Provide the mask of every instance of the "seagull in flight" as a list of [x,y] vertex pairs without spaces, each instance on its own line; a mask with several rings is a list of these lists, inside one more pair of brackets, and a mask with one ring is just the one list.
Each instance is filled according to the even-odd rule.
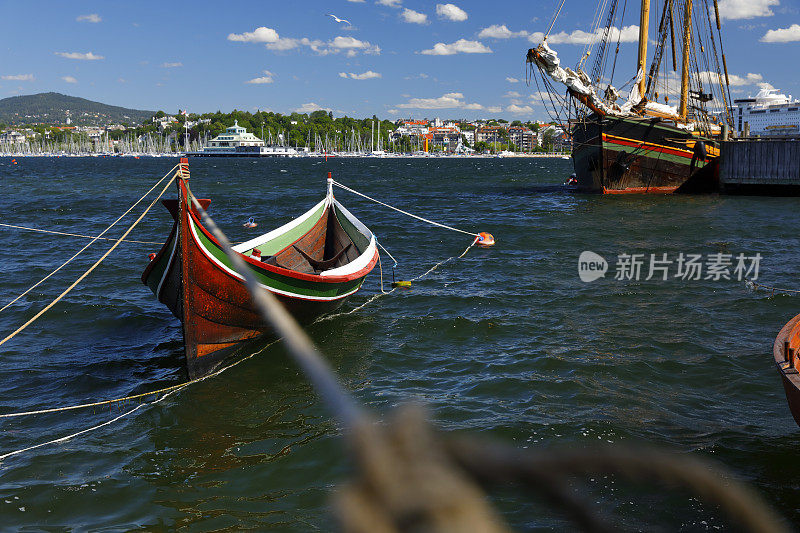
[[348,25],[351,24],[348,20],[338,18],[336,15],[332,14],[327,14],[327,16],[329,16],[333,18],[337,23],[347,23]]

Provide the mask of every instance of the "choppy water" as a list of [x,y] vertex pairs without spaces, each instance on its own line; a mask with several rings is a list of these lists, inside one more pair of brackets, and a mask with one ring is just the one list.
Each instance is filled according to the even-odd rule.
[[[492,249],[472,249],[464,259],[449,262],[409,290],[381,298],[359,312],[314,324],[309,331],[358,400],[382,413],[409,397],[426,401],[441,428],[494,436],[521,446],[580,446],[597,443],[655,443],[719,460],[752,484],[791,521],[800,521],[798,429],[788,412],[770,350],[778,329],[800,310],[800,297],[753,292],[737,281],[614,281],[614,261],[619,254],[761,253],[760,281],[798,289],[796,199],[744,197],[603,197],[570,194],[560,185],[572,170],[566,160],[193,160],[191,161],[193,191],[212,198],[211,214],[235,241],[272,228],[307,209],[323,196],[327,169],[341,182],[393,204],[458,227],[494,233],[499,243]],[[6,459],[0,466],[0,528],[148,529],[254,527],[292,531],[329,530],[328,496],[348,472],[339,429],[277,345],[215,378],[193,386],[96,432]],[[116,397],[183,381],[180,325],[138,280],[154,245],[126,244],[41,320],[0,349],[0,413]],[[19,159],[17,165],[0,158],[0,222],[89,234],[100,232],[177,161],[166,159]],[[412,278],[440,260],[461,252],[470,240],[465,236],[421,225],[342,191],[336,195],[371,228],[399,261],[398,277]],[[0,283],[3,306],[85,244],[84,240],[0,228]],[[595,480],[593,494],[615,508],[622,522],[637,529],[652,520],[668,529],[698,530],[724,525],[717,513],[680,493],[665,500],[655,489],[639,507],[629,493],[621,497],[610,480]],[[108,420],[137,405],[1,421],[0,453],[34,445]],[[4,337],[56,295],[111,244],[102,243],[0,315],[0,332]],[[530,507],[531,495],[506,491],[495,497],[516,528],[563,528],[567,523],[543,505]],[[584,249],[599,253],[612,263],[607,278],[584,284],[577,276],[577,257]],[[130,238],[161,241],[169,230],[169,215],[158,205]],[[345,308],[361,304],[378,291],[377,271]],[[250,215],[260,223],[256,231],[241,228]],[[126,223],[109,235],[121,235]]]

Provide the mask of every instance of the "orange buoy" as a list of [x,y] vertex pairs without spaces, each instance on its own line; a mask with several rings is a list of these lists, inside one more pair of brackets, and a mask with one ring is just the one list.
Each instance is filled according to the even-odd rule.
[[492,246],[496,243],[493,235],[487,232],[479,232],[477,239],[477,244],[480,246],[486,246],[484,247]]
[[150,253],[149,256],[148,255],[150,261],[152,261],[156,258],[157,254],[155,253]]

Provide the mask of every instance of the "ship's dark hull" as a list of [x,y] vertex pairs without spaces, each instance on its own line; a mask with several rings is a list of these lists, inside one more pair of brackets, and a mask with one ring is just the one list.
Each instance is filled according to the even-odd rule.
[[592,115],[573,125],[573,160],[579,191],[610,194],[619,193],[640,193],[711,192],[718,188],[718,149],[713,141],[699,137],[659,118],[615,117]]

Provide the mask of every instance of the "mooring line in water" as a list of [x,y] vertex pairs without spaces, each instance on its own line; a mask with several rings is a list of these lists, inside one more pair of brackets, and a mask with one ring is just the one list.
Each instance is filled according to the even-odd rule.
[[92,238],[91,242],[88,243],[71,257],[50,273],[0,309],[1,312],[29,293],[64,267],[80,255],[120,221],[124,217],[142,201],[162,182],[180,165],[176,165],[159,180],[138,200],[127,210],[98,235]]
[[771,291],[773,295],[777,292],[782,293],[796,294],[800,294],[800,290],[780,288],[762,284],[757,283],[751,280],[746,280],[745,285],[749,288],[756,290],[762,289],[767,291]]
[[[102,240],[115,241],[116,239],[99,236],[106,232],[105,231],[99,235],[95,236],[50,230],[10,224],[0,223],[0,226],[5,227],[24,230],[28,231],[45,233],[66,236],[83,238],[87,239]],[[129,240],[130,239],[124,241],[129,243],[161,245],[166,244],[163,242],[149,241]]]
[[[70,292],[98,266],[102,263],[119,244],[124,241],[125,237],[132,231],[167,190],[176,178],[182,171],[179,165],[175,165],[180,168],[172,176],[159,194],[125,232],[101,257],[70,285],[46,306],[13,332],[0,341],[0,346],[20,333],[39,318]],[[160,183],[166,178],[162,178],[158,183]]]
[[[362,309],[379,298],[393,293],[397,288],[396,286],[389,291],[383,291],[383,278],[379,252],[379,264],[381,279],[381,292],[372,296],[366,301],[360,305],[348,311],[324,316],[316,320],[314,323],[326,321],[338,317],[352,314]],[[477,244],[478,240],[477,238],[458,256],[451,256],[437,263],[422,274],[410,280],[411,282],[418,281],[437,269],[444,264],[452,260],[462,258],[466,255],[471,248]]]
[[1,418],[26,416],[47,413],[79,409],[111,404],[128,400],[132,400],[155,394],[164,394],[150,402],[142,403],[134,408],[110,420],[68,435],[0,455],[0,463],[6,458],[49,445],[67,441],[73,438],[96,430],[113,423],[132,414],[142,408],[146,408],[156,404],[185,388],[200,382],[219,375],[245,361],[262,353],[268,348],[280,341],[275,340],[254,353],[242,358],[211,373],[202,377],[172,386],[145,393],[109,400],[65,407],[0,415]]

